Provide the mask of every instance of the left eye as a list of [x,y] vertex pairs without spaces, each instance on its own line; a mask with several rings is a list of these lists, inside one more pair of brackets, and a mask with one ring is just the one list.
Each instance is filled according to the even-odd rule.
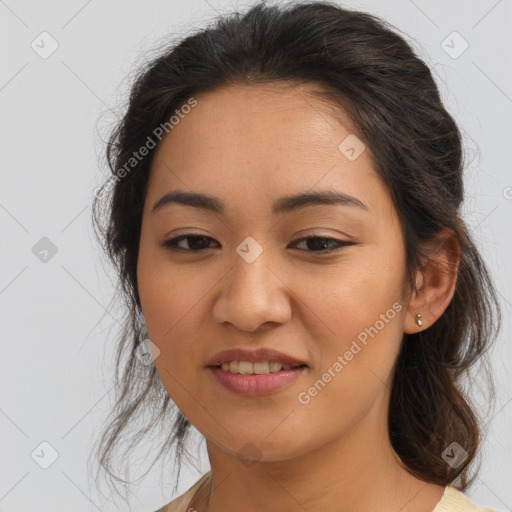
[[[298,240],[294,242],[296,244],[300,242],[306,242],[307,243],[315,241],[312,244],[313,247],[319,247],[319,250],[314,250],[311,252],[332,252],[337,250],[344,246],[352,245],[352,242],[347,242],[335,239],[330,237],[326,237],[310,236]],[[328,248],[324,247],[330,243],[335,245]]]
[[[209,236],[186,234],[175,238],[167,240],[162,243],[162,246],[171,250],[177,251],[194,252],[200,252],[207,248],[208,248],[208,240],[213,241],[215,240]],[[301,242],[304,242],[318,248],[308,252],[324,252],[322,253],[332,252],[337,250],[344,246],[354,245],[354,242],[348,242],[339,240],[329,237],[310,236],[295,241],[294,244],[297,245]],[[190,249],[185,248],[178,245],[183,240],[194,240],[196,241],[189,245]],[[329,243],[335,246],[330,248],[324,247]]]

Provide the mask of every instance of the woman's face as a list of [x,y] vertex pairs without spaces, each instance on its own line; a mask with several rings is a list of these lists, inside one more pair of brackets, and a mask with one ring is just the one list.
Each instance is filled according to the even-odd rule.
[[[138,264],[138,284],[141,303],[151,341],[161,350],[155,362],[161,379],[173,401],[209,442],[234,455],[271,461],[287,459],[312,451],[344,434],[366,417],[384,429],[393,368],[400,347],[407,304],[404,242],[398,217],[388,192],[371,165],[369,150],[318,100],[306,94],[306,86],[289,89],[273,86],[231,87],[196,96],[197,103],[163,139],[155,154],[144,207]],[[235,348],[250,350],[271,348],[308,365],[305,369],[263,373],[280,366],[239,364],[240,376],[207,366],[218,352]],[[224,206],[221,211],[169,201],[153,211],[153,206],[166,194],[177,191],[209,195]],[[322,192],[344,194],[354,199],[334,203],[282,201],[285,197]],[[163,242],[186,235],[206,238],[185,238],[166,248]],[[321,239],[306,241],[305,237],[329,237],[347,245]],[[217,379],[222,373],[227,386]],[[241,393],[240,386],[253,391]],[[252,369],[258,375],[244,375]],[[274,212],[275,204],[285,207]]]

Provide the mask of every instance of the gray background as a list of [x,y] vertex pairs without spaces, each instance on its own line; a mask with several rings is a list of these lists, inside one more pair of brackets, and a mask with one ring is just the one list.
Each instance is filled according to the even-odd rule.
[[[203,25],[214,16],[252,4],[217,0],[141,1],[30,1],[0,0],[0,131],[0,210],[1,242],[0,301],[3,355],[0,360],[0,511],[118,510],[94,490],[86,468],[92,444],[112,404],[113,334],[122,312],[111,304],[115,276],[106,265],[93,236],[90,220],[92,193],[102,180],[103,138],[118,115],[129,86],[129,73],[150,55],[149,51],[168,33],[177,38]],[[498,392],[496,409],[489,418],[491,431],[484,447],[481,473],[468,495],[478,503],[501,511],[512,510],[512,407],[510,323],[512,292],[510,224],[512,219],[512,178],[510,170],[510,119],[512,112],[511,42],[512,2],[508,0],[397,0],[384,2],[360,0],[342,3],[382,16],[411,37],[415,47],[434,70],[446,105],[463,130],[469,164],[466,176],[466,218],[497,283],[504,314],[503,330],[492,356]],[[152,511],[172,498],[172,471],[161,484],[162,469],[158,464],[130,494],[131,510]],[[199,443],[198,469],[184,467],[178,493],[182,493],[209,469],[203,442],[195,431]],[[40,466],[51,462],[52,448],[59,455],[46,470]],[[49,56],[43,55],[57,42],[59,47]],[[142,446],[137,453],[141,457],[148,449]],[[132,477],[139,476],[136,462]]]

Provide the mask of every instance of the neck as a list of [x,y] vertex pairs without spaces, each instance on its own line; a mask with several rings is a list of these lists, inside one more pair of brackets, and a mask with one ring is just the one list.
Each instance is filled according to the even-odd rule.
[[341,436],[336,437],[318,448],[289,460],[269,461],[261,460],[250,466],[213,443],[207,443],[212,475],[209,484],[205,485],[195,501],[197,510],[211,512],[233,510],[278,512],[283,510],[302,512],[306,510],[335,510],[339,512],[352,512],[359,509],[368,512],[398,511],[403,512],[431,512],[442,496],[444,487],[428,483],[418,479],[409,473],[392,448],[387,431],[387,410],[384,405],[376,402],[368,414]]

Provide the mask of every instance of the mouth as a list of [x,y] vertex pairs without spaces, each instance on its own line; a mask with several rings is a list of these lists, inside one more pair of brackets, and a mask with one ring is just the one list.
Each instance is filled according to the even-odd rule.
[[309,367],[305,364],[293,366],[277,362],[258,362],[254,363],[243,361],[234,361],[227,363],[227,362],[220,365],[207,367],[215,382],[222,385],[225,389],[233,393],[246,397],[253,397],[262,396],[277,392],[288,386],[293,382],[309,371]]
[[286,364],[279,361],[261,361],[255,362],[234,360],[209,367],[219,369],[232,374],[251,375],[263,375],[267,374],[300,369],[309,367],[305,364],[300,364],[296,365]]
[[253,350],[249,350],[244,347],[239,347],[225,350],[217,353],[205,364],[210,367],[217,367],[233,373],[250,374],[256,374],[278,372],[284,368],[286,370],[303,366],[307,366],[307,361],[299,359],[288,354],[283,353],[269,347]]
[[264,347],[249,351],[246,347],[238,347],[219,352],[208,361],[206,368],[216,383],[220,384],[229,391],[239,395],[252,397],[270,394],[278,391],[289,385],[303,374],[311,370],[305,361],[276,350],[270,347]]

